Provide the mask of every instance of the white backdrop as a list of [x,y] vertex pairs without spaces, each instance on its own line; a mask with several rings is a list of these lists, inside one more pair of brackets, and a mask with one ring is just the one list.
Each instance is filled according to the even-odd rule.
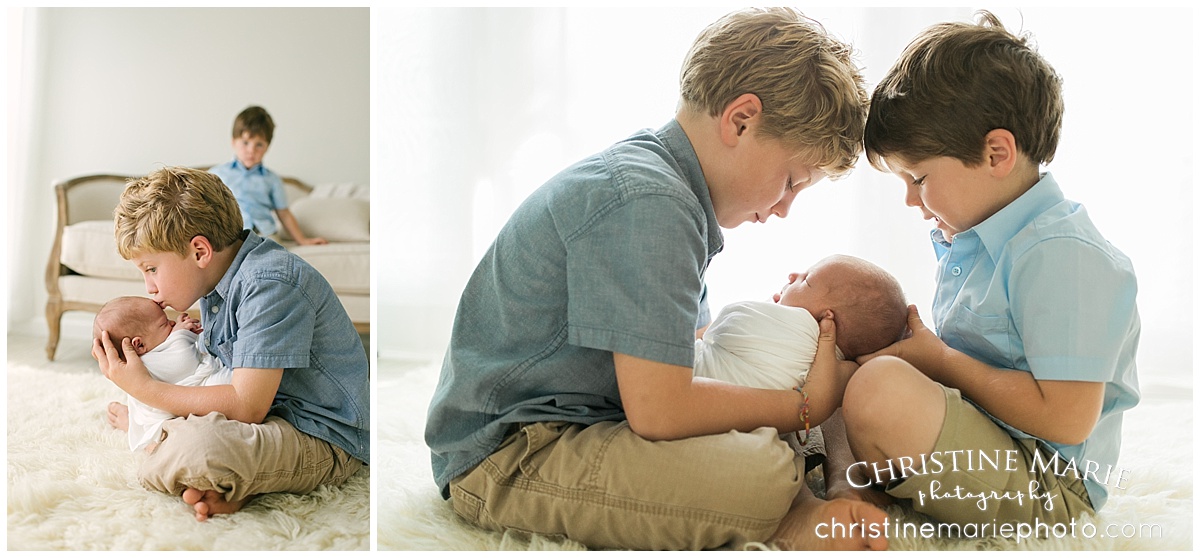
[[[559,169],[641,128],[660,126],[675,114],[679,66],[694,36],[727,8],[663,9],[538,8],[534,9],[373,9],[374,135],[374,179],[396,185],[384,194],[391,220],[376,219],[376,235],[399,238],[401,250],[376,256],[380,355],[437,354],[444,348],[459,293],[477,260],[515,205]],[[1193,15],[1189,9],[1042,9],[994,9],[1007,27],[1031,32],[1040,50],[1065,80],[1065,128],[1052,170],[1068,197],[1084,203],[1106,237],[1131,257],[1139,276],[1143,335],[1139,360],[1144,381],[1191,387],[1193,299]],[[935,262],[919,211],[903,205],[900,181],[870,168],[864,160],[848,179],[820,184],[799,196],[788,219],[726,231],[726,250],[713,261],[708,280],[714,307],[736,300],[764,298],[779,288],[789,270],[801,270],[830,252],[850,253],[875,261],[899,277],[911,300],[928,316]],[[870,89],[917,31],[942,20],[970,20],[973,8],[816,8],[805,11],[858,49]]]
[[[337,9],[14,8],[6,11],[7,73],[7,281],[8,329],[45,330],[43,311],[46,295],[43,278],[54,230],[56,212],[52,182],[86,173],[144,174],[162,166],[216,164],[232,159],[230,140],[233,118],[248,105],[260,104],[271,113],[276,124],[275,138],[263,162],[278,173],[299,177],[311,183],[340,182],[370,183],[370,14],[367,8]],[[66,314],[64,336],[72,334],[75,313]],[[90,337],[89,316],[82,334]]]

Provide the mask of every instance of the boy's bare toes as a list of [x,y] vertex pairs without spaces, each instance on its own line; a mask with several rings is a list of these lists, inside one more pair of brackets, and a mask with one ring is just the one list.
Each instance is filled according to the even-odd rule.
[[182,495],[183,500],[189,505],[193,506],[203,498],[203,492],[197,489],[188,487],[185,490]]
[[186,488],[183,494],[183,498],[186,503],[192,506],[197,521],[205,521],[213,516],[221,514],[231,514],[241,509],[249,498],[236,501],[226,501],[223,494],[212,490],[201,491],[193,488]]

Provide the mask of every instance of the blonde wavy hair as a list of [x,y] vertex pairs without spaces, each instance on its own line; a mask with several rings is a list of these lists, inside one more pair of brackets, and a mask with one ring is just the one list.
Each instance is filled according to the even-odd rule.
[[821,24],[789,8],[745,9],[731,13],[710,25],[700,33],[686,57],[680,76],[681,103],[684,108],[717,117],[739,96],[748,93],[757,95],[763,105],[761,133],[799,150],[832,179],[849,174],[863,149],[862,138],[868,107],[868,96],[860,70],[853,60],[855,53],[852,47],[830,36]]
[[217,176],[204,171],[181,167],[166,167],[143,177],[128,181],[114,214],[116,225],[116,241],[119,254],[128,261],[138,254],[153,253],[175,253],[186,256],[189,243],[195,236],[205,236],[217,252],[241,239],[243,223],[239,207],[232,193]]

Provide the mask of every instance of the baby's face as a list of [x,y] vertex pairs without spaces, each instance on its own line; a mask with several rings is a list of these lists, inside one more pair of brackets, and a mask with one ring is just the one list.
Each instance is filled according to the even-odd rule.
[[164,310],[147,298],[147,304],[138,304],[138,319],[142,326],[143,332],[141,336],[145,351],[150,351],[164,342],[170,335],[175,325],[175,321],[169,320]]
[[839,278],[842,266],[838,265],[836,260],[827,258],[812,266],[808,271],[801,273],[792,273],[788,275],[788,281],[780,292],[773,295],[773,301],[786,306],[808,309],[817,319],[834,306],[831,297],[832,287]]

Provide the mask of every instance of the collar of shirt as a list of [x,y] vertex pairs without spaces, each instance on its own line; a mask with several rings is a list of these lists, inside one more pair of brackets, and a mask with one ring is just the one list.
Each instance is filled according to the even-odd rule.
[[[1041,174],[1041,179],[1022,195],[976,226],[960,233],[955,237],[977,236],[984,249],[993,260],[1000,254],[1007,242],[1039,215],[1065,199],[1063,193],[1049,172]],[[946,240],[941,230],[934,228],[929,235],[939,256],[953,244]]]
[[243,237],[242,244],[230,265],[212,292],[205,299],[215,294],[222,300],[228,299],[227,295],[234,278],[249,252],[251,251],[264,241],[264,239],[249,229],[244,229],[242,233]]
[[264,174],[264,167],[262,163],[260,163],[250,168],[245,167],[237,157],[231,162],[230,167],[235,170],[238,170],[244,173],[251,173]]
[[669,123],[660,129],[656,134],[679,163],[681,171],[704,210],[706,216],[709,253],[710,257],[723,250],[723,235],[717,221],[708,186],[703,174],[698,158],[689,139],[677,120],[672,119]]

